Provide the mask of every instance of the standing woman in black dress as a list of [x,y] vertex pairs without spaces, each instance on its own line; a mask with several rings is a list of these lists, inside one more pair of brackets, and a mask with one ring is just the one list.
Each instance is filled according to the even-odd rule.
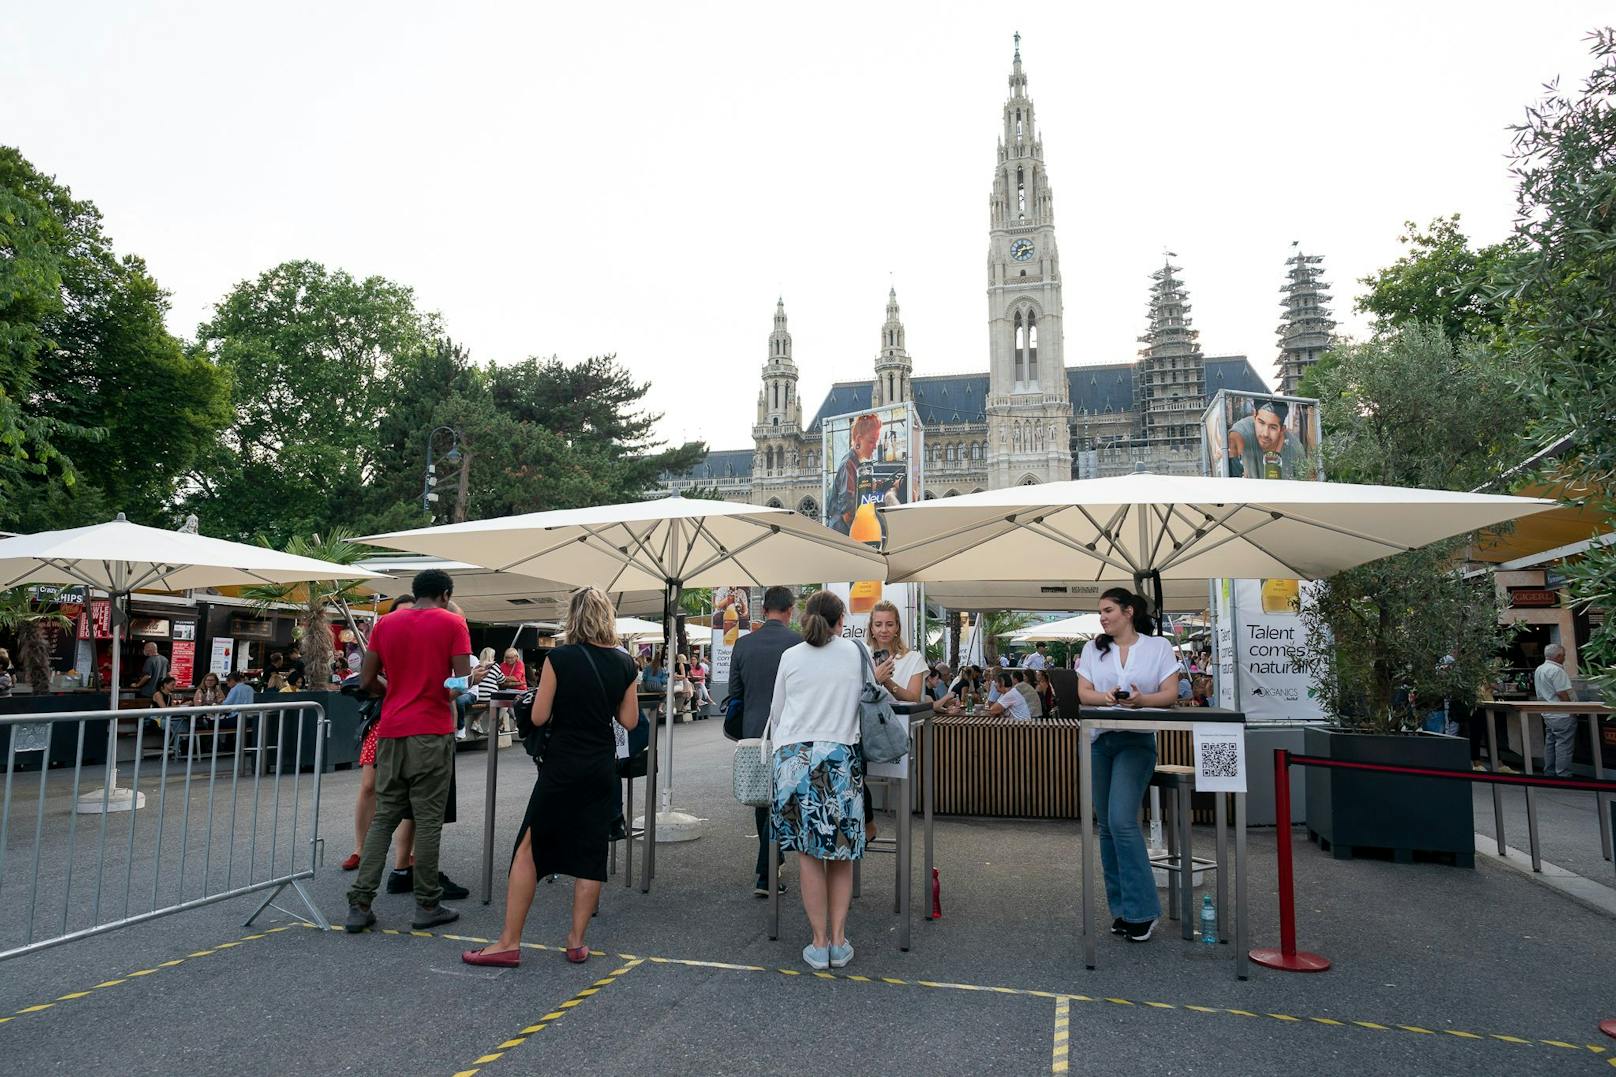
[[522,719],[522,707],[517,707],[518,726],[524,736],[547,724],[551,727],[538,777],[518,836],[509,875],[504,926],[497,942],[461,955],[467,964],[512,967],[519,965],[521,932],[534,897],[538,877],[558,874],[574,876],[571,929],[566,941],[566,958],[572,963],[586,962],[589,952],[584,937],[606,876],[609,832],[619,797],[612,718],[631,731],[637,724],[636,671],[631,657],[617,646],[615,609],[606,594],[590,586],[572,595],[563,646],[554,649],[545,663],[532,702],[530,723]]

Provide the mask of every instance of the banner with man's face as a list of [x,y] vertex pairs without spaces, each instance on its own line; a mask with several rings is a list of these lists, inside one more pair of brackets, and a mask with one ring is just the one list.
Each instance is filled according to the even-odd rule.
[[1318,402],[1312,399],[1255,394],[1223,390],[1213,399],[1203,416],[1203,470],[1206,475],[1232,478],[1322,480],[1321,437]]

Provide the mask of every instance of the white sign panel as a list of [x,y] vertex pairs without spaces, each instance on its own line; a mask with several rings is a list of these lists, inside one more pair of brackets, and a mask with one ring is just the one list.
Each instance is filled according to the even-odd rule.
[[209,667],[209,671],[217,675],[221,681],[232,671],[232,658],[234,651],[234,640],[230,638],[214,637],[211,641],[211,649]]
[[1199,792],[1247,792],[1244,727],[1228,723],[1196,723],[1193,727],[1193,740],[1196,770],[1195,788]]
[[1226,706],[1244,713],[1249,721],[1312,721],[1323,717],[1322,709],[1312,690],[1312,682],[1304,664],[1306,653],[1305,627],[1298,608],[1308,600],[1309,586],[1293,580],[1231,580],[1233,597],[1231,620],[1219,624],[1220,643],[1227,623],[1233,638],[1231,658],[1237,667],[1232,681],[1238,688],[1238,696]]

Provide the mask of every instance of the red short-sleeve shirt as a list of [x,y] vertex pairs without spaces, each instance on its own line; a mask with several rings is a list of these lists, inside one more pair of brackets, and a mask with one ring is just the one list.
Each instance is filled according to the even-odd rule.
[[453,675],[452,660],[457,656],[471,654],[468,625],[461,616],[443,608],[427,607],[398,610],[380,619],[372,630],[369,647],[378,655],[388,688],[383,700],[377,736],[386,738],[455,733],[453,693],[442,685],[445,679]]

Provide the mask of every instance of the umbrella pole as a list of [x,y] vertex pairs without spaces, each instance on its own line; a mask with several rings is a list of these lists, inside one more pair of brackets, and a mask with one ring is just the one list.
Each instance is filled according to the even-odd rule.
[[[120,790],[117,786],[117,743],[121,666],[122,621],[117,606],[119,595],[113,594],[108,596],[112,607],[110,614],[112,625],[112,664],[108,708],[114,715],[108,720],[107,753],[104,787],[81,795],[75,807],[76,812],[83,814],[99,814],[105,812],[126,811],[144,806],[144,796],[137,790]],[[93,593],[89,598],[93,604]]]
[[661,810],[666,812],[672,809],[672,751],[673,745],[675,649],[677,644],[676,625],[677,610],[683,587],[676,581],[670,581],[666,590],[665,617],[665,652],[667,679],[665,691],[666,749],[665,775],[661,791]]

